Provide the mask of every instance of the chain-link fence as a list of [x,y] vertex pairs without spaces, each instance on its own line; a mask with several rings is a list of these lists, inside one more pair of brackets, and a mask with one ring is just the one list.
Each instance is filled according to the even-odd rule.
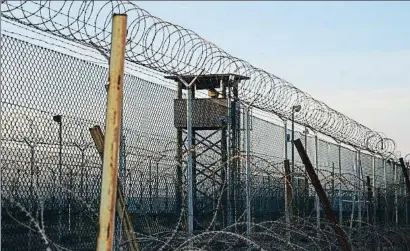
[[[67,54],[46,48],[10,35],[1,34],[1,113],[2,237],[2,250],[95,250],[96,246],[102,163],[89,131],[91,127],[98,125],[104,128],[107,74],[108,68]],[[185,203],[179,204],[179,196],[185,198],[186,177],[178,181],[177,132],[174,123],[174,99],[178,96],[175,90],[143,79],[133,74],[125,74],[123,129],[120,175],[127,207],[132,219],[141,250],[174,250],[187,246]],[[408,228],[408,204],[402,171],[395,163],[327,141],[319,135],[303,130],[298,126],[294,137],[301,139],[335,211],[356,250],[370,250],[368,245],[386,250],[408,250]],[[288,226],[283,219],[285,212],[284,174],[283,159],[292,157],[291,142],[287,138],[292,131],[267,119],[253,116],[251,130],[251,198],[253,233],[252,246],[266,250],[285,250],[289,247],[310,250],[336,250],[334,234],[328,229],[328,222],[317,200],[300,158],[295,149],[294,182],[292,186],[294,202],[293,214],[298,217]],[[222,195],[226,187],[226,178],[214,163],[220,161],[221,131],[214,134],[197,132],[196,163],[209,168],[205,171],[198,172],[196,182],[198,192],[194,199],[196,210],[202,213],[195,216],[196,227],[201,230],[193,241],[201,244],[205,250],[220,250],[224,249],[237,250],[247,240],[244,236],[245,202],[244,163],[245,133],[241,124],[240,151],[229,158],[239,160],[239,178],[234,180],[235,189],[234,198],[235,224],[228,226],[219,208],[223,206]],[[119,229],[116,233],[116,244],[126,250],[127,242]],[[292,233],[292,244],[287,243],[284,236],[287,231]]]

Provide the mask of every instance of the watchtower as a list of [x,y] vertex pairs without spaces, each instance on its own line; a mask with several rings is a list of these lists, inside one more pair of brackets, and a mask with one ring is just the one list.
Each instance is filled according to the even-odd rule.
[[[191,75],[179,76],[166,76],[165,78],[175,80],[178,85],[177,97],[174,101],[174,125],[177,130],[177,155],[178,163],[176,168],[177,176],[176,194],[177,198],[177,211],[181,210],[183,203],[183,192],[187,186],[187,180],[183,178],[187,165],[184,157],[187,153],[187,139],[192,138],[191,149],[193,160],[192,167],[193,187],[193,230],[201,230],[207,228],[215,213],[217,213],[217,222],[215,226],[218,230],[235,222],[235,180],[239,179],[239,164],[240,128],[240,109],[238,99],[238,84],[242,81],[250,78],[234,74],[211,74],[196,76]],[[191,137],[188,137],[187,122],[187,99],[183,99],[183,90],[191,91],[192,123]],[[208,91],[208,97],[198,98],[197,92],[201,92]],[[190,83],[194,80],[193,86],[189,88],[183,83]]]

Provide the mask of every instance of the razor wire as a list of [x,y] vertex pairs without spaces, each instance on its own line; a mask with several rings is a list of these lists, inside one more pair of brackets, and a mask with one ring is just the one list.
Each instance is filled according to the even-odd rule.
[[253,102],[253,106],[265,111],[275,114],[284,119],[289,119],[294,105],[301,105],[301,111],[295,114],[295,121],[345,144],[381,155],[385,158],[396,158],[400,155],[396,151],[395,142],[382,133],[374,131],[328,106],[324,103],[315,99],[307,93],[300,90],[285,80],[254,66],[247,62],[231,55],[213,43],[201,37],[193,31],[165,21],[152,15],[130,1],[111,1],[98,6],[98,2],[90,1],[66,1],[62,2],[46,1],[6,1],[1,4],[3,17],[31,27],[98,50],[102,53],[108,55],[110,50],[110,40],[111,14],[116,13],[123,13],[129,15],[130,19],[128,28],[126,52],[126,60],[162,73],[178,75],[197,74],[203,70],[206,73],[233,73],[249,77],[250,79],[242,82],[239,89],[239,95],[241,100],[246,103]]

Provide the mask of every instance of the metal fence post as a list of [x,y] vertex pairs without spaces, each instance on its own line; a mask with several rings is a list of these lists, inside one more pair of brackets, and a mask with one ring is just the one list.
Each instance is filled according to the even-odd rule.
[[[291,184],[292,182],[290,172],[291,174],[289,160],[287,159],[286,158],[284,162],[285,178],[285,209],[286,207],[285,216],[286,224],[290,225],[290,217],[291,203],[292,193]],[[291,239],[290,232],[291,231],[287,231],[286,233],[286,237],[289,244]]]
[[374,154],[372,154],[372,192],[373,201],[368,203],[370,203],[373,204],[372,209],[372,214],[373,212],[372,219],[372,224],[375,225],[376,225],[376,213],[377,209],[376,204],[377,206],[376,188],[376,158]]
[[394,175],[394,203],[395,217],[395,221],[397,227],[398,225],[398,193],[397,189],[398,185],[398,175],[397,166],[395,162],[393,163]]
[[[59,177],[58,179],[60,183],[60,187],[59,191],[62,196],[64,193],[63,185],[62,180],[62,147],[63,149],[62,140],[62,129],[63,131],[62,124],[63,120],[61,115],[56,115],[54,116],[53,117],[53,121],[57,122],[59,127],[58,133],[59,137],[59,148],[58,159],[59,165],[58,163],[59,168],[58,169]],[[61,198],[59,198],[58,201],[58,208],[59,206],[58,213],[58,239],[59,243],[61,241],[62,233],[61,227],[62,215],[62,208],[63,204]]]
[[187,174],[188,192],[187,190],[188,196],[188,232],[191,237],[193,234],[193,202],[193,160],[192,137],[193,139],[192,130],[193,130],[192,125],[192,92],[194,89],[194,85],[189,85],[191,86],[187,86],[187,130],[188,152],[188,159]]
[[[177,213],[182,211],[183,197],[183,189],[182,191],[183,183],[183,172],[182,168],[183,163],[182,159],[183,138],[182,133],[182,129],[177,129],[176,140],[177,141],[176,148],[177,148],[176,153],[176,173],[175,171],[176,178],[175,185],[174,183],[176,201],[175,206],[175,212],[178,212]],[[182,99],[182,83],[178,81],[177,95],[177,99]]]
[[384,182],[384,200],[385,202],[384,207],[385,221],[389,220],[388,219],[388,208],[387,191],[387,180],[386,165],[386,161],[383,157],[383,166]]
[[403,176],[406,188],[404,195],[405,197],[405,221],[407,225],[408,223],[408,205],[410,193],[410,183],[408,166],[406,166],[406,165],[403,158],[400,158],[399,161],[402,168]]
[[[292,209],[291,204],[292,206],[292,198],[291,183],[288,183],[287,180],[290,179],[290,175],[291,174],[287,174],[286,169],[286,161],[288,161],[288,133],[287,120],[285,119],[283,120],[284,126],[284,155],[285,163],[284,161],[285,179],[285,192],[284,196],[285,200],[285,221],[287,225],[290,225],[291,209]],[[290,236],[288,232],[287,237],[287,241],[290,242]]]
[[107,99],[106,121],[103,168],[102,175],[101,193],[99,219],[99,232],[97,246],[97,251],[110,251],[113,247],[113,239],[115,226],[114,223],[116,195],[119,155],[119,148],[122,106],[123,96],[123,88],[124,62],[127,28],[127,14],[114,14],[112,21],[111,51],[109,73],[109,83]]
[[405,164],[403,158],[399,158],[399,162],[401,166],[403,175],[404,183],[406,188],[406,192],[407,196],[410,196],[410,181],[408,171],[408,169]]
[[[58,122],[59,126],[59,152],[58,156],[59,160],[59,176],[61,196],[63,196],[63,194],[66,194],[63,188],[63,177],[62,168],[63,170],[62,164],[63,166],[62,151],[63,148],[62,143],[62,119],[60,116],[60,121]],[[58,240],[61,241],[62,235],[62,231],[61,227],[62,221],[62,208],[64,203],[63,202],[61,198],[59,200],[59,219],[58,217],[59,225],[59,229]]]
[[333,209],[335,202],[335,167],[334,162],[332,162],[331,171],[332,180],[331,181],[331,203],[332,209]]
[[250,116],[249,111],[250,107],[248,106],[244,109],[246,120],[246,124],[245,122],[246,130],[246,208],[247,230],[247,237],[250,241],[251,237],[251,196],[250,191],[251,181],[251,177],[250,156],[250,149],[251,151],[250,142]]
[[287,130],[287,120],[285,120],[283,121],[284,125],[284,156],[285,160],[288,159],[288,139],[287,134],[288,136],[287,132],[288,128]]
[[[317,192],[315,197],[316,201],[316,217],[317,229],[320,229],[320,203],[319,198],[317,194]],[[318,137],[316,132],[315,135],[315,157],[316,173],[320,174],[319,173],[319,169],[318,146]]]
[[194,220],[193,222],[194,214],[194,209],[193,205],[194,201],[193,186],[194,186],[193,181],[194,177],[193,176],[193,156],[194,152],[193,145],[194,135],[194,130],[192,122],[192,101],[195,89],[195,82],[200,75],[204,72],[202,70],[189,84],[182,78],[178,76],[179,81],[186,86],[187,94],[187,136],[188,146],[187,184],[187,190],[188,196],[187,200],[188,214],[188,233],[191,237],[193,235],[194,227]]
[[359,227],[361,227],[362,223],[362,209],[361,205],[362,201],[361,180],[361,159],[360,150],[358,150],[357,153],[357,160],[356,164],[357,170],[356,169],[357,175],[357,180],[358,180],[357,184],[358,202],[358,219]]
[[[35,205],[36,201],[33,199],[36,198],[37,200],[37,191],[35,191],[35,187],[38,185],[35,181],[35,176],[38,176],[35,161],[35,147],[32,143],[27,145],[30,147],[30,196],[31,198],[29,204],[29,212],[34,211],[36,210]],[[28,238],[28,249],[31,250],[32,246],[32,234],[33,236],[31,229],[29,229]],[[61,222],[59,222],[59,227],[61,230]],[[61,208],[62,206],[60,204],[60,212],[61,212]],[[60,218],[62,214],[63,213],[60,213]]]
[[354,227],[353,226],[354,217],[355,211],[355,206],[357,195],[357,185],[358,181],[357,176],[357,152],[354,152],[354,155],[352,156],[353,164],[352,169],[353,167],[353,172],[356,174],[353,182],[353,191],[352,204],[350,216],[350,228]]
[[231,126],[232,120],[231,93],[231,89],[229,86],[228,91],[227,99],[228,101],[228,109],[227,130],[227,139],[228,145],[227,143],[226,160],[227,160],[226,167],[226,171],[227,177],[226,175],[227,189],[227,226],[231,226],[233,222],[232,218],[232,194],[233,196],[232,189],[232,173],[231,156],[232,147],[234,147],[231,140]]
[[339,210],[339,223],[342,227],[343,223],[343,209],[342,192],[342,168],[341,151],[341,143],[339,143],[338,148],[338,156],[339,174],[339,189],[338,194],[339,194],[338,198]]

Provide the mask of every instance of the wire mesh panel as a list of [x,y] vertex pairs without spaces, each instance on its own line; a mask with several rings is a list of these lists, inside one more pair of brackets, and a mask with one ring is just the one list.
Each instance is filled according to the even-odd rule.
[[357,152],[353,150],[344,147],[343,146],[341,150],[342,154],[342,172],[345,173],[356,174],[357,172]]
[[[283,128],[276,125],[268,122],[259,118],[254,117],[252,120],[252,136],[251,140],[252,146],[252,151],[256,153],[263,158],[265,156],[270,159],[276,158],[276,161],[280,161],[283,160],[284,152],[284,147],[285,141]],[[245,133],[242,134],[245,136]]]
[[[99,196],[101,180],[101,161],[88,130],[96,124],[104,128],[105,97],[105,85],[107,81],[107,68],[102,67],[67,55],[46,49],[2,34],[1,58],[3,63],[1,71],[2,77],[2,163],[6,164],[7,168],[2,169],[3,184],[2,191],[9,203],[4,204],[3,218],[6,223],[6,233],[20,232],[19,234],[4,238],[3,247],[7,250],[17,243],[24,249],[41,250],[44,244],[36,229],[32,231],[22,231],[15,220],[28,224],[31,216],[34,220],[40,215],[49,239],[74,250],[84,250],[95,249]],[[129,160],[125,166],[126,174],[125,182],[126,194],[138,194],[140,197],[128,196],[127,201],[133,218],[145,218],[144,222],[136,221],[137,231],[144,233],[161,230],[175,225],[174,221],[179,215],[173,207],[175,194],[174,169],[174,152],[170,150],[175,142],[172,124],[172,103],[176,92],[133,76],[125,75],[124,119],[126,154]],[[61,115],[60,122],[54,120],[54,115]],[[30,216],[20,213],[26,209]],[[133,163],[131,155],[138,156]],[[171,212],[174,216],[168,217]]]
[[329,164],[328,146],[328,142],[324,141],[325,140],[318,139],[317,142],[317,166],[319,179],[324,183],[322,184],[326,190],[329,188],[329,184],[331,173],[331,168]]

